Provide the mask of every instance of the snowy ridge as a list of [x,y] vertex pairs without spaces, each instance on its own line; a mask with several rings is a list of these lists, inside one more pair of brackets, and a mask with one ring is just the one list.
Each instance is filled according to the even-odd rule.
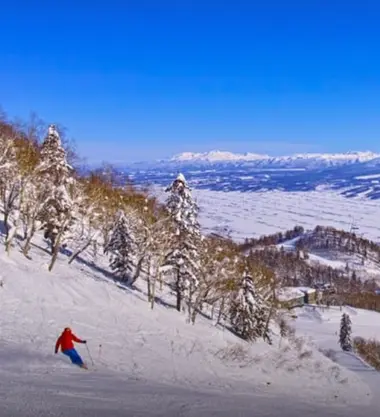
[[286,156],[272,157],[268,155],[264,155],[253,153],[248,153],[242,154],[216,150],[211,152],[199,153],[185,152],[172,157],[169,161],[176,163],[193,163],[206,162],[210,163],[221,162],[225,163],[242,162],[250,162],[262,166],[293,166],[310,166],[311,164],[323,166],[335,166],[356,163],[360,163],[370,161],[380,157],[380,155],[369,151],[354,151],[343,153],[303,153]]
[[190,162],[199,161],[206,161],[210,162],[217,161],[242,161],[240,160],[248,161],[261,160],[271,158],[267,155],[264,155],[252,153],[239,154],[226,151],[220,151],[217,150],[204,153],[199,153],[185,152],[172,157],[169,161],[178,162],[182,162],[186,161]]

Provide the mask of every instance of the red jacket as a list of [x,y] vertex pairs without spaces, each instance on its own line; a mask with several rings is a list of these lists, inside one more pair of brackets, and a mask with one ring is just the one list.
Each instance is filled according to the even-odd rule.
[[84,343],[84,341],[75,336],[71,331],[72,330],[65,329],[58,339],[57,340],[55,348],[55,352],[57,353],[59,349],[60,346],[61,348],[61,352],[66,351],[74,348],[74,341],[80,343]]

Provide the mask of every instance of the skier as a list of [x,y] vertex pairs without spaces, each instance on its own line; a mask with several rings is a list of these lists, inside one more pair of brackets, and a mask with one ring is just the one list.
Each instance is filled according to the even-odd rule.
[[55,348],[55,354],[57,354],[60,347],[63,354],[64,354],[70,358],[73,364],[77,365],[82,368],[88,369],[86,364],[85,364],[80,356],[74,347],[74,342],[86,344],[86,340],[82,340],[77,337],[72,333],[71,329],[67,327],[64,330],[57,340]]

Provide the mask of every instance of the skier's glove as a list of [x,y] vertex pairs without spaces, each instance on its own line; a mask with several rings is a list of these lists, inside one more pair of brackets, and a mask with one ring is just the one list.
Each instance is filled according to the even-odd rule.
[[83,340],[82,343],[85,344],[88,342],[85,340]]

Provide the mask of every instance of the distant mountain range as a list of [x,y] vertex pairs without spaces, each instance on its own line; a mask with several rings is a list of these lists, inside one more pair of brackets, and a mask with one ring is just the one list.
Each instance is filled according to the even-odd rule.
[[371,199],[380,199],[380,154],[368,151],[364,152],[329,153],[308,153],[277,157],[252,153],[240,154],[222,151],[213,151],[205,153],[197,153],[185,152],[168,159],[163,160],[130,164],[120,168],[123,182],[127,177],[137,185],[145,185],[152,184],[162,186],[168,185],[179,172],[183,173],[192,187],[219,191],[259,192],[268,191],[312,191],[323,188],[335,190],[348,197],[362,196]]
[[322,168],[369,162],[375,162],[380,165],[380,155],[369,151],[363,152],[329,153],[310,153],[296,154],[288,156],[280,156],[276,157],[253,153],[240,154],[217,150],[204,153],[196,153],[186,152],[176,155],[168,160],[160,161],[160,164],[166,163],[173,164],[225,164],[229,163],[240,164],[247,164],[252,167],[265,168]]

